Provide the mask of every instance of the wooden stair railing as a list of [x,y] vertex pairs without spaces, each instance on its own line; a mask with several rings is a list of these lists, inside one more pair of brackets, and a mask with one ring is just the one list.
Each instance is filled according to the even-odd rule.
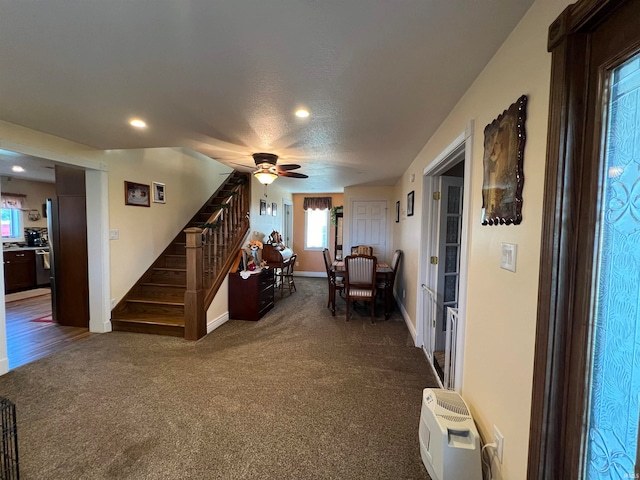
[[249,205],[248,185],[238,185],[220,205],[218,210],[201,226],[204,228],[194,227],[185,229],[186,238],[187,272],[187,288],[185,294],[185,339],[196,340],[206,335],[206,312],[231,267],[240,248],[249,230],[249,221],[248,217]]
[[112,311],[113,330],[180,336],[194,341],[206,334],[206,311],[224,280],[249,229],[248,213],[250,205],[250,182],[247,174],[233,172],[226,181],[196,214]]

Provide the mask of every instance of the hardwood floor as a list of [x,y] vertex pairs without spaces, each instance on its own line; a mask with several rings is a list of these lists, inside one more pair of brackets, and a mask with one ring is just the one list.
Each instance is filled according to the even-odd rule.
[[51,296],[49,292],[38,296],[19,300],[9,301],[5,304],[6,310],[6,325],[9,368],[12,369],[44,357],[62,349],[70,343],[90,336],[87,328],[61,326],[54,322],[46,321],[51,316]]

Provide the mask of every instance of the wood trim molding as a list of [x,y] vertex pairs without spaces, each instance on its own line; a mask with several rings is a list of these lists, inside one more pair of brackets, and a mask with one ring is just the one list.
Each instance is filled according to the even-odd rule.
[[590,30],[605,19],[605,18],[626,0],[583,0],[567,7],[557,19],[550,25],[548,35],[548,51],[552,52],[557,45],[565,39],[567,35],[571,35],[580,31]]
[[567,420],[568,412],[574,412],[577,408],[570,396],[571,359],[581,354],[566,347],[579,328],[574,328],[575,265],[571,261],[577,254],[578,240],[579,201],[582,194],[582,164],[587,117],[585,103],[588,87],[588,66],[589,34],[604,20],[622,4],[624,0],[583,0],[568,7],[549,27],[548,47],[552,54],[552,63],[547,152],[539,282],[537,328],[536,333],[528,469],[527,480],[578,478],[575,469],[580,457],[581,440],[570,433],[576,426]]

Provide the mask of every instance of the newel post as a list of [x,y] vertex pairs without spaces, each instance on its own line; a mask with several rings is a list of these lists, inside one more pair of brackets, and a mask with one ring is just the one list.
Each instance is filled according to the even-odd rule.
[[186,236],[186,290],[184,299],[185,321],[185,329],[184,338],[188,340],[197,340],[206,335],[206,315],[204,309],[203,272],[203,262],[202,229],[195,227],[184,229]]

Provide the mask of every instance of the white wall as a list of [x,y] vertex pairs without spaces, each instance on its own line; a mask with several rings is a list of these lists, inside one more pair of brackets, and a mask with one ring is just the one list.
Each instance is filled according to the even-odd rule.
[[[406,194],[415,189],[415,215],[411,217],[402,216],[400,224],[394,224],[395,248],[400,248],[406,253],[402,280],[409,286],[404,304],[415,325],[419,265],[410,260],[418,258],[422,209],[422,172],[465,128],[471,119],[475,119],[470,220],[470,246],[466,336],[462,393],[470,405],[482,433],[490,442],[492,425],[496,424],[504,436],[504,459],[500,474],[494,471],[496,478],[524,479],[526,475],[531,399],[542,210],[551,57],[546,48],[547,28],[570,2],[563,0],[537,0],[529,11],[404,174],[396,188],[396,194],[401,200],[404,209]],[[482,187],[483,129],[523,94],[529,97],[526,127],[527,136],[524,161],[523,223],[518,226],[482,226],[480,217],[482,205],[481,191]],[[501,241],[518,244],[518,261],[516,274],[499,268]],[[415,174],[416,182],[410,183],[410,174]]]

